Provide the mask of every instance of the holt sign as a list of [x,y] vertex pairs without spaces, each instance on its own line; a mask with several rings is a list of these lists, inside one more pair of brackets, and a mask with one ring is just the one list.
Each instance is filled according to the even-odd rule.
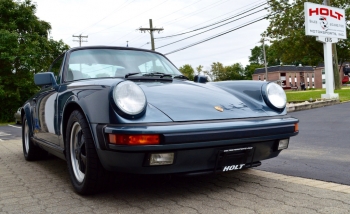
[[333,38],[346,39],[346,30],[345,11],[344,9],[336,8],[328,6],[305,2],[304,6],[305,20],[305,35],[324,37]]

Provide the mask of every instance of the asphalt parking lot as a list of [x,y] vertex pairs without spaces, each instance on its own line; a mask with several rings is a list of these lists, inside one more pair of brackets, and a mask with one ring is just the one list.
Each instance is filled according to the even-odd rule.
[[42,161],[28,162],[23,159],[21,140],[5,140],[0,142],[0,213],[147,213],[350,213],[350,186],[336,184],[260,171],[256,170],[248,170],[232,172],[218,175],[191,177],[142,176],[121,175],[116,177],[108,191],[92,196],[84,197],[76,194],[70,183],[65,161],[52,157]]

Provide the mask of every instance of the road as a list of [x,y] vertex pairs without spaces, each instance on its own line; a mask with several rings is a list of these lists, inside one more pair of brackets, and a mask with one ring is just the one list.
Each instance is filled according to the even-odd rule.
[[17,125],[10,124],[6,125],[0,126],[0,141],[13,139],[17,139],[21,138],[22,134],[21,131],[22,133],[21,125]]
[[[108,190],[93,196],[80,196],[75,193],[69,180],[66,162],[58,158],[52,156],[45,160],[31,162],[25,161],[22,153],[21,128],[10,126],[0,126],[0,147],[0,213],[131,213],[246,213],[350,213],[350,186],[308,179],[251,169],[214,175],[191,177],[149,176],[117,175]],[[345,134],[337,137],[348,127],[346,117],[341,117],[341,111],[350,107],[349,103],[335,106],[295,113],[291,114],[300,119],[300,135],[291,139],[290,148],[283,152],[280,157],[264,162],[258,169],[273,171],[284,174],[297,175],[299,172],[301,177],[328,175],[327,179],[337,175],[339,168],[331,168],[348,160],[344,151],[347,147]],[[341,127],[331,135],[324,121]],[[313,111],[320,111],[316,114],[317,119],[312,116]],[[344,177],[349,178],[348,172],[339,172],[345,173]],[[320,166],[324,167],[320,170],[313,169]],[[324,115],[332,110],[331,116]],[[329,141],[334,143],[329,147]],[[323,169],[332,171],[326,173]],[[324,160],[325,166],[320,161]]]
[[289,113],[300,120],[299,127],[300,132],[298,136],[291,138],[290,144],[288,149],[281,152],[281,154],[276,158],[264,161],[258,169],[282,174],[333,182],[350,185],[350,122],[349,112],[350,108],[350,103],[346,103],[314,109]]
[[69,179],[66,162],[55,157],[51,157],[45,160],[29,162],[24,160],[21,140],[6,140],[0,142],[0,213],[31,213],[35,214],[44,213],[150,213],[154,214],[163,213],[205,213],[212,214],[217,213],[221,214],[230,213],[257,213],[261,214],[280,213],[309,213],[313,214],[338,213],[350,213],[350,186],[343,186],[332,183],[319,182],[269,173],[251,169],[208,176],[186,177],[146,176],[118,175],[110,184],[110,188],[105,192],[92,196],[81,196],[75,193]]

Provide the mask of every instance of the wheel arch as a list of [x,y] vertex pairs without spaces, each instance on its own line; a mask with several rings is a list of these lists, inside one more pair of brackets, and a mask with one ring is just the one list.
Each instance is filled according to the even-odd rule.
[[64,109],[62,119],[62,135],[64,146],[63,144],[64,151],[64,155],[66,154],[65,150],[66,140],[66,130],[68,121],[70,116],[73,111],[77,110],[81,112],[84,116],[88,123],[91,134],[93,138],[93,141],[96,149],[97,147],[96,143],[94,133],[91,126],[89,119],[82,107],[76,102],[75,101],[71,101],[67,103]]
[[33,121],[31,119],[31,111],[29,103],[26,103],[21,110],[21,122],[23,125],[23,121],[24,117],[26,117],[29,128],[29,132],[32,136],[33,134]]

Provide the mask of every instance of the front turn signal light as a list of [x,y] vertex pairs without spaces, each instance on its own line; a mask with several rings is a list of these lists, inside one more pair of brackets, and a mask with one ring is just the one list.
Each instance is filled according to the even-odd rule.
[[298,123],[295,124],[295,128],[294,132],[298,132],[299,130]]
[[108,135],[109,143],[119,145],[158,145],[160,142],[160,136],[155,134],[110,134]]

